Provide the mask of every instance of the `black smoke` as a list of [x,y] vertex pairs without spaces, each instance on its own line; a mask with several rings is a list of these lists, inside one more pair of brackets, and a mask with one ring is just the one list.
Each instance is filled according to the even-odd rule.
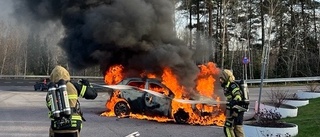
[[16,13],[23,14],[28,12],[30,18],[40,23],[59,22],[64,26],[65,32],[65,37],[61,40],[60,45],[66,52],[69,60],[73,67],[80,69],[95,65],[100,65],[103,73],[111,66],[117,64],[122,64],[129,74],[139,74],[134,72],[146,71],[161,74],[162,67],[170,67],[178,77],[181,84],[189,88],[194,87],[194,81],[199,71],[196,65],[192,59],[192,51],[187,48],[175,35],[173,20],[174,6],[171,0],[22,0],[16,3]]

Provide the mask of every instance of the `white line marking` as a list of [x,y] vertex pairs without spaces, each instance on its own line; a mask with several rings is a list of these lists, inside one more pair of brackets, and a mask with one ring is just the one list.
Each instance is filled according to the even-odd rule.
[[136,132],[134,132],[124,137],[136,137],[140,136],[140,134],[137,130]]

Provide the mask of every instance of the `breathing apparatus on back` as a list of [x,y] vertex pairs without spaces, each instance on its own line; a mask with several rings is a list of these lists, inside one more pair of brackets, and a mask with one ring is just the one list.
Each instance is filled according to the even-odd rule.
[[247,109],[248,109],[249,104],[250,102],[249,97],[248,93],[249,95],[249,89],[248,91],[247,82],[246,84],[245,80],[241,79],[240,81],[236,80],[235,79],[235,78],[231,70],[225,69],[223,69],[222,71],[221,69],[220,78],[225,81],[224,82],[223,84],[226,84],[228,82],[234,82],[239,86],[241,93],[242,91],[241,98],[242,98],[241,103],[242,105],[241,106]]
[[63,116],[70,116],[71,114],[71,110],[69,102],[68,94],[66,88],[66,83],[65,81],[61,79],[56,83],[52,83],[52,81],[49,85],[48,93],[51,104],[51,111],[55,119]]
[[242,79],[240,81],[236,81],[237,84],[239,85],[240,89],[241,90],[243,95],[242,96],[243,105],[247,110],[250,102],[249,97],[249,90],[246,82]]

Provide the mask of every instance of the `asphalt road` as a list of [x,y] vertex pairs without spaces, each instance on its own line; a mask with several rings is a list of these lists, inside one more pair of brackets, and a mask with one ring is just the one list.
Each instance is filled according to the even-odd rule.
[[[83,128],[81,132],[81,136],[86,137],[124,137],[132,133],[137,132],[139,133],[141,137],[189,137],[200,136],[198,137],[214,136],[218,137],[223,136],[222,128],[215,126],[199,126],[183,125],[171,123],[160,123],[152,121],[125,118],[117,120],[115,117],[104,117],[100,116],[101,112],[105,111],[105,102],[109,96],[107,92],[100,92],[96,100],[89,100],[81,99],[80,101],[84,116],[87,121],[83,123]],[[47,114],[48,111],[45,104],[45,92],[33,91],[33,88],[29,86],[12,87],[0,86],[0,137],[41,137],[48,136],[48,131],[50,123]]]
[[[193,136],[202,137],[223,137],[222,127],[214,126],[201,126],[183,125],[171,123],[160,123],[153,121],[142,120],[126,118],[117,120],[115,117],[104,117],[100,116],[101,112],[105,111],[105,103],[109,96],[108,92],[100,92],[96,100],[90,100],[80,99],[82,109],[84,113],[84,116],[87,121],[83,123],[83,128],[81,132],[81,137],[125,137],[130,134],[137,132],[140,134],[140,137],[195,137]],[[10,83],[1,83],[0,79],[0,137],[41,137],[48,136],[48,131],[50,123],[49,119],[47,117],[47,109],[45,103],[45,98],[46,92],[37,91],[33,91],[32,83],[28,83],[27,86],[22,83],[18,84]],[[307,89],[303,86],[298,87],[265,88],[263,88],[262,100],[267,99],[264,91],[269,91],[273,89],[287,90],[293,93],[301,89]],[[259,92],[259,88],[250,88],[250,99],[252,102],[249,107],[254,108],[254,103],[258,98]],[[249,116],[253,113],[253,108],[245,115]]]

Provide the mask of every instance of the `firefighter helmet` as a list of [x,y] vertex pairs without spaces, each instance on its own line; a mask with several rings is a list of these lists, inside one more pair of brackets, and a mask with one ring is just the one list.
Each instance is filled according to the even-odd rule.
[[235,78],[231,70],[227,69],[223,69],[220,73],[220,78],[226,82],[227,81],[231,81],[231,82],[235,81]]

